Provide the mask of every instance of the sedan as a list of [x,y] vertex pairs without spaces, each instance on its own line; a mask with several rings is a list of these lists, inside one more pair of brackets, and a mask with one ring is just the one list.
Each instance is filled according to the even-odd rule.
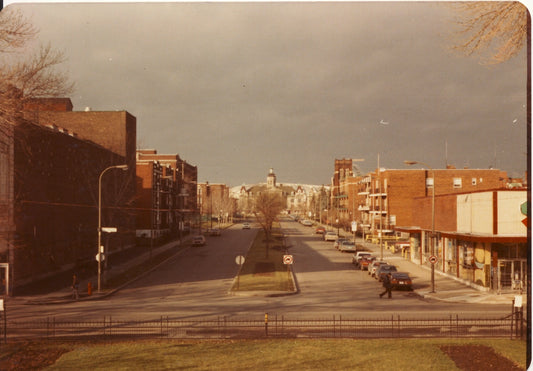
[[412,289],[412,281],[407,272],[392,272],[391,275],[392,275],[391,280],[392,288],[399,289],[405,289],[411,291]]
[[241,228],[246,229],[250,229],[250,224],[248,223],[243,223],[243,227]]
[[324,239],[326,241],[335,241],[338,237],[336,233],[334,232],[327,232],[326,234],[325,232]]
[[198,236],[194,236],[192,240],[192,246],[201,246],[205,245],[206,241],[205,237],[202,235],[196,235]]
[[379,282],[382,282],[383,281],[383,277],[389,273],[396,272],[397,272],[397,270],[396,266],[387,264],[384,264],[380,265],[376,272],[375,277],[376,278],[377,278]]
[[313,225],[312,221],[308,220],[305,220],[301,223],[305,226],[311,226]]
[[347,239],[341,238],[337,238],[334,242],[334,247],[337,249],[339,249],[341,243],[345,241],[349,241]]
[[212,228],[208,229],[208,234],[211,236],[220,236],[221,234],[220,229],[216,228]]
[[342,252],[355,252],[356,250],[356,246],[354,242],[347,240],[343,241],[342,241],[339,246],[339,250]]
[[368,270],[369,268],[369,267],[376,258],[377,257],[371,256],[364,256],[359,262],[359,266],[361,270]]
[[325,234],[325,228],[321,226],[318,226],[315,231],[316,234]]
[[368,270],[368,274],[374,277],[376,273],[376,271],[381,264],[387,264],[387,262],[378,260],[376,260],[369,266]]

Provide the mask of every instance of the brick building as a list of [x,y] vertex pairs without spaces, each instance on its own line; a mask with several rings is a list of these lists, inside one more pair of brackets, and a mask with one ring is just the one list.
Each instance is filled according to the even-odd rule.
[[152,242],[167,239],[173,237],[181,237],[189,224],[193,222],[197,211],[196,197],[197,167],[189,164],[176,154],[159,154],[153,149],[137,150],[136,159],[137,191],[138,213],[136,225],[137,235],[141,240],[149,238]]
[[484,288],[499,291],[518,289],[517,282],[526,283],[528,275],[527,259],[530,253],[527,241],[527,199],[527,189],[499,189],[456,194],[440,195],[435,197],[435,227],[436,235],[432,239],[432,197],[422,197],[413,199],[413,208],[412,227],[397,227],[396,230],[408,233],[410,242],[408,256],[416,263],[430,266],[428,258],[432,253],[439,259],[434,268],[439,271],[478,285]]
[[198,184],[199,206],[204,220],[227,221],[233,214],[235,210],[234,200],[229,197],[229,188],[227,185],[218,183],[211,183],[207,182]]
[[[89,112],[74,112],[69,98],[33,100],[26,105],[12,135],[0,138],[6,147],[13,148],[13,153],[0,157],[0,163],[12,162],[7,165],[15,170],[2,180],[0,194],[10,194],[9,189],[13,190],[12,196],[6,199],[13,214],[5,221],[2,217],[3,233],[0,238],[0,262],[9,266],[9,288],[24,285],[65,270],[81,269],[85,266],[92,266],[97,249],[98,193],[99,176],[108,166],[129,164],[129,171],[110,170],[102,180],[102,226],[118,227],[118,234],[104,234],[103,243],[109,253],[129,247],[134,241],[134,220],[132,208],[134,199],[134,176],[136,128],[135,117],[126,112],[100,112],[97,118]],[[109,134],[103,135],[107,127]]]
[[[452,194],[505,188],[507,181],[507,173],[496,169],[456,169],[452,168],[431,170],[419,169],[385,169],[381,168],[359,179],[353,179],[349,181],[356,181],[358,190],[356,199],[347,201],[348,205],[357,204],[356,220],[365,226],[367,232],[377,234],[380,230],[384,233],[392,233],[396,226],[413,226],[413,218],[414,200],[418,197],[431,196],[434,188],[436,195]],[[345,197],[351,197],[352,193],[347,192]]]

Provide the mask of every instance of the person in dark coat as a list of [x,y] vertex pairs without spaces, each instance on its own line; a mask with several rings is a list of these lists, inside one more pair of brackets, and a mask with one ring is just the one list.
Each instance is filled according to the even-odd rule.
[[391,278],[391,274],[390,272],[384,276],[383,279],[383,286],[385,289],[386,290],[379,294],[379,296],[381,299],[383,295],[388,294],[388,298],[390,299],[392,298],[392,294],[391,289],[392,289]]

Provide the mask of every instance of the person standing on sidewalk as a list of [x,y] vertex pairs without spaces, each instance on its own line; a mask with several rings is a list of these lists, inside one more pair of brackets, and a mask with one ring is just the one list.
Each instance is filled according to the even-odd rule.
[[73,299],[78,300],[79,298],[79,281],[76,273],[73,274],[72,289],[72,295]]
[[391,278],[391,274],[390,272],[384,276],[383,279],[383,286],[385,289],[386,290],[379,294],[379,296],[381,299],[383,295],[388,294],[388,298],[390,299],[392,298],[392,294],[391,289],[392,289]]

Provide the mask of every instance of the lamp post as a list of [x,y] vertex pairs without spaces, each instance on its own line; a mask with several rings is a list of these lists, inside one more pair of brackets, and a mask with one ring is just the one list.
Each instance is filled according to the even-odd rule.
[[97,290],[99,294],[101,290],[101,260],[102,262],[101,239],[102,228],[101,225],[101,200],[102,186],[101,188],[102,177],[106,171],[116,168],[117,169],[121,169],[125,171],[128,169],[128,165],[113,165],[115,166],[110,166],[105,169],[101,172],[99,176],[98,187],[98,237],[97,245],[98,250],[97,258],[98,256],[98,279]]
[[[432,205],[431,238],[431,255],[434,256],[435,252],[435,193],[435,173],[433,168],[427,164],[423,162],[417,161],[407,161],[407,160],[403,162],[408,165],[412,165],[419,164],[426,167],[431,171],[433,180],[432,195]],[[431,292],[435,294],[435,263],[431,262],[431,288],[432,288]]]

